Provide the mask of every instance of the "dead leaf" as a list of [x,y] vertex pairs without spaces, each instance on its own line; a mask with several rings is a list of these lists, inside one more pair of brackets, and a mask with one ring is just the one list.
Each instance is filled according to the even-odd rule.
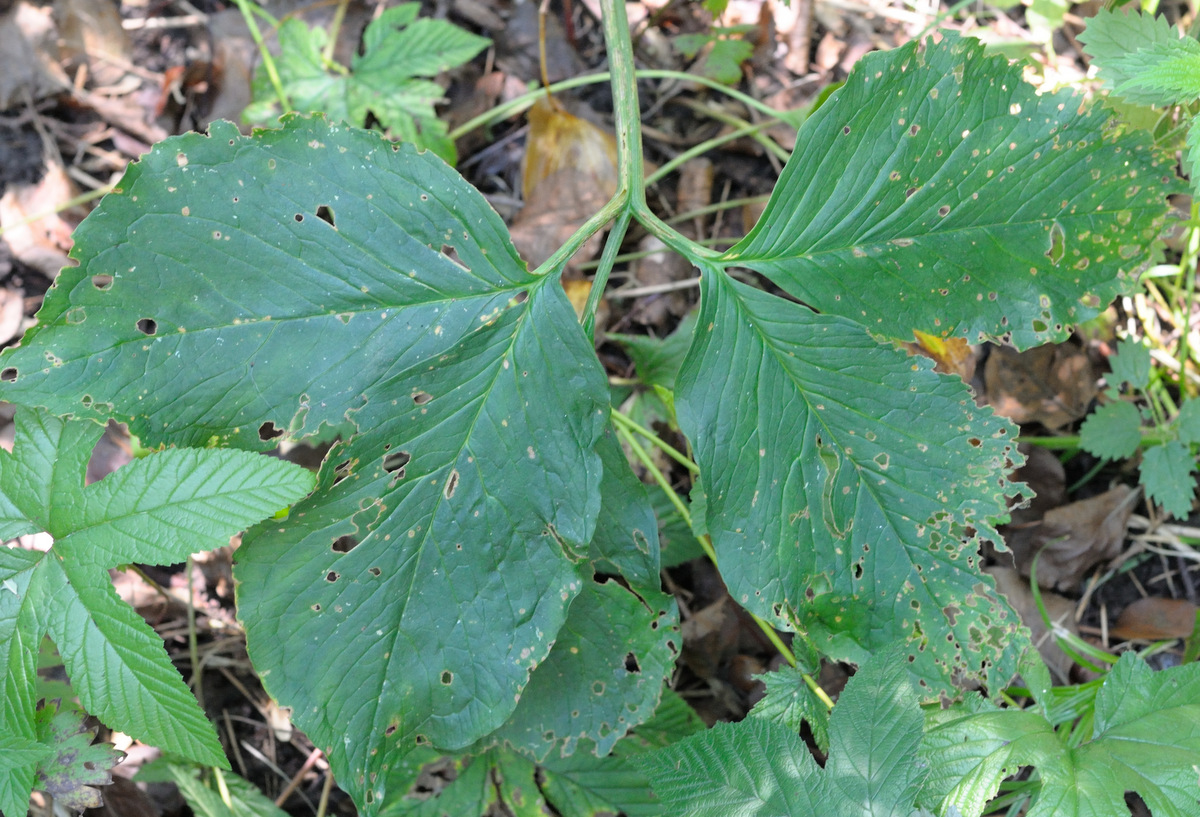
[[1025,457],[1025,463],[1012,474],[1013,482],[1024,483],[1028,489],[1023,495],[1033,494],[1027,506],[1012,510],[1012,524],[1022,524],[1041,520],[1049,511],[1066,503],[1067,499],[1065,470],[1059,458],[1047,449],[1023,442],[1018,445],[1019,452]]
[[[647,254],[635,261],[632,268],[633,278],[639,286],[652,286],[670,284],[690,278],[695,274],[690,262],[671,250],[657,236],[647,235],[638,244],[639,251]],[[671,316],[678,318],[686,314],[690,307],[690,301],[687,291],[676,290],[645,295],[638,300],[632,317],[639,323],[666,331],[668,324],[674,325]]]
[[66,75],[51,56],[57,36],[49,8],[37,8],[25,2],[17,2],[12,8],[0,15],[0,56],[3,60],[0,76],[0,110],[11,108],[29,99],[38,100],[54,93],[67,85]]
[[999,414],[1019,424],[1039,422],[1049,429],[1056,429],[1085,415],[1089,404],[1097,392],[1096,379],[1087,355],[1072,343],[1044,345],[1021,353],[1005,346],[993,349],[985,365],[984,381],[987,400]]
[[[38,184],[13,186],[0,198],[0,225],[4,230],[4,240],[8,243],[14,258],[44,274],[48,279],[53,280],[61,268],[71,263],[67,255],[71,245],[71,232],[80,219],[67,220],[65,211],[54,212],[76,195],[77,189],[60,164],[48,163],[46,172]],[[42,216],[28,223],[21,223],[33,216]]]
[[[525,205],[510,229],[515,246],[531,267],[536,267],[547,259],[589,218],[615,194],[617,182],[615,138],[585,119],[571,114],[547,98],[542,98],[529,110],[530,130],[527,142],[523,179]],[[585,261],[595,255],[603,238],[597,233],[588,240],[575,257]],[[568,262],[567,276],[581,277]]]
[[[1047,665],[1062,682],[1066,680],[1073,663],[1062,650],[1044,622],[1032,594],[1029,582],[1014,569],[1000,566],[992,566],[984,570],[995,579],[998,592],[1005,597],[1031,632],[1032,640]],[[1075,635],[1079,634],[1074,617],[1075,602],[1049,591],[1042,591],[1041,596],[1051,622],[1061,626]]]
[[719,668],[730,660],[737,652],[740,627],[738,614],[731,599],[726,595],[712,604],[692,614],[680,627],[683,640],[682,658],[686,665],[701,679],[713,678],[718,674]]
[[1138,599],[1123,610],[1116,624],[1110,631],[1111,636],[1124,640],[1145,640],[1150,641],[1175,638],[1186,638],[1192,635],[1196,625],[1197,605],[1185,600],[1153,597]]
[[974,375],[979,353],[964,338],[941,338],[914,329],[915,342],[906,342],[902,344],[910,355],[920,354],[934,361],[936,370],[944,374],[957,375],[965,382],[970,383]]
[[1076,588],[1086,573],[1096,564],[1109,560],[1121,553],[1129,520],[1139,495],[1139,490],[1120,485],[1098,496],[1050,509],[1040,521],[1007,526],[1006,540],[1021,574],[1029,577],[1034,557],[1041,553],[1037,569],[1037,578],[1040,586],[1065,590]]

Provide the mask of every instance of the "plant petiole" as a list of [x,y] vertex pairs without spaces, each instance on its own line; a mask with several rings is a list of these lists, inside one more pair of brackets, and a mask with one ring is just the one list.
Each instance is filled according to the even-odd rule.
[[619,411],[614,410],[611,415],[615,423],[622,425],[627,429],[637,433],[659,448],[666,454],[689,471],[697,475],[700,471],[699,466],[688,457],[661,439],[655,432],[642,426]]

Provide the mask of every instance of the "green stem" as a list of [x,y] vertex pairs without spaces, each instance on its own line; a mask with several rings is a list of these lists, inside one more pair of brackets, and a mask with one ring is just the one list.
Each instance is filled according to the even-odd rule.
[[[260,13],[269,17],[265,11],[254,7],[251,0],[234,0],[240,11],[261,57],[267,75],[285,113],[292,110],[291,102],[283,88],[282,82],[272,56],[265,44],[255,18],[255,13]],[[276,22],[272,20],[272,25],[277,26]]]
[[625,209],[618,217],[607,238],[597,271],[593,279],[588,298],[583,311],[582,322],[586,337],[594,343],[595,315],[608,282],[609,277],[631,221],[631,212]]
[[700,469],[692,460],[664,441],[654,432],[642,426],[624,414],[618,411],[612,411],[612,419],[619,425],[623,425],[626,429],[637,433],[653,444],[678,463],[694,474],[698,474]]
[[1187,397],[1195,395],[1196,390],[1188,380],[1186,373],[1191,352],[1189,344],[1190,328],[1190,321],[1196,293],[1197,261],[1200,256],[1200,202],[1193,201],[1190,212],[1190,234],[1184,258],[1181,262],[1186,275],[1185,306],[1183,311],[1179,345],[1177,354],[1181,367],[1179,379],[1179,388],[1181,395]]
[[323,62],[328,65],[334,62],[333,57],[339,32],[344,20],[349,0],[339,0],[328,31],[328,38],[322,54]]
[[[545,89],[539,88],[515,98],[469,120],[450,132],[449,137],[456,140],[476,129],[502,121],[525,111],[548,92],[553,94],[579,87],[611,81],[612,72],[600,72],[557,82]],[[683,72],[653,69],[643,69],[634,71],[635,77],[645,79],[674,79],[700,84],[726,95],[772,118],[789,121],[786,114],[741,92],[717,82]]]
[[779,121],[776,117],[771,120],[757,124],[748,124],[733,131],[700,143],[686,150],[663,165],[646,178],[646,185],[652,185],[694,157],[699,156],[725,143],[735,140],[744,136],[754,134]]
[[[648,453],[627,428],[617,421],[616,431],[621,441],[626,444],[664,492],[690,530],[692,526],[690,513],[663,473],[654,463]],[[751,611],[747,611],[766,637],[792,667],[797,667],[797,661],[793,652],[782,640],[777,631],[767,622]],[[801,676],[814,695],[828,708],[833,709],[834,702],[810,674],[801,671]],[[696,536],[697,540],[705,554],[716,567],[717,563],[715,551],[708,536]],[[620,416],[619,412],[612,412],[613,418]]]

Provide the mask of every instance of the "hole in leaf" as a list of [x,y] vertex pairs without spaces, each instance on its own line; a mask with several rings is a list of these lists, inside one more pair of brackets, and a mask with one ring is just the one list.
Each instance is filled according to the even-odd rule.
[[14,367],[8,367],[0,371],[0,381],[7,382],[11,382],[16,380],[18,375],[18,370]]
[[383,464],[384,470],[394,475],[396,479],[402,479],[404,476],[405,466],[411,461],[410,453],[403,451],[389,453],[384,457]]
[[857,562],[853,564],[852,571],[854,579],[861,579],[863,575],[863,570],[861,562]]
[[336,486],[352,474],[350,460],[345,460],[336,465],[334,470],[335,478],[333,484]]
[[517,293],[513,298],[513,302],[516,304],[520,304],[524,303],[528,300],[529,294],[527,291],[522,290]]
[[442,672],[440,678],[441,684],[446,685],[450,685],[453,681],[453,673],[447,670]]
[[626,671],[630,673],[639,673],[641,670],[635,655],[632,651],[625,656],[624,663]]
[[267,421],[260,426],[258,433],[260,440],[266,441],[278,438],[283,435],[283,430],[275,426],[273,422]]
[[323,204],[317,207],[316,216],[331,226],[336,226],[333,212],[329,206]]
[[294,216],[294,220],[298,223],[302,223],[304,220],[304,215],[301,213],[295,213]]
[[137,321],[137,329],[147,336],[152,336],[156,334],[157,330],[157,322],[150,318],[142,318]]
[[373,576],[377,577],[381,575],[381,569],[375,566],[368,568],[368,572]]
[[397,724],[392,723],[388,725],[385,729],[385,736],[390,736],[396,732],[397,728]]
[[423,391],[413,392],[412,399],[415,405],[424,405],[433,399],[431,395]]
[[311,607],[311,609],[315,612],[320,612],[322,608],[321,604],[319,603],[314,603]]
[[331,583],[336,582],[340,578],[340,574],[335,571],[329,571],[325,578],[326,581]]
[[1050,246],[1045,254],[1056,267],[1062,259],[1065,253],[1065,234],[1061,225],[1056,222],[1052,224],[1050,231]]
[[334,540],[332,547],[333,551],[339,553],[347,553],[354,549],[359,543],[357,539],[350,535],[343,535]]
[[456,470],[452,470],[446,482],[444,489],[444,497],[448,500],[452,498],[454,494],[459,481],[459,472]]
[[92,277],[92,285],[98,290],[104,291],[110,289],[115,279],[111,275],[103,274],[97,274]]

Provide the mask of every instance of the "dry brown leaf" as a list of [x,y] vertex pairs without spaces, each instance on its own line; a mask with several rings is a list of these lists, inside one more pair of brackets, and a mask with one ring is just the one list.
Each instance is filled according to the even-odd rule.
[[1122,484],[1101,495],[1049,510],[1041,521],[1008,526],[1005,538],[1021,575],[1030,575],[1033,558],[1041,553],[1037,568],[1037,578],[1040,586],[1065,590],[1077,587],[1086,573],[1096,564],[1113,558],[1121,552],[1129,519],[1136,503],[1139,491]]
[[573,169],[592,179],[600,188],[606,201],[615,193],[617,182],[617,150],[615,137],[583,118],[573,115],[548,97],[541,97],[530,109],[527,115],[530,125],[523,171],[523,195],[528,199],[538,185],[567,169]]
[[1196,622],[1197,605],[1185,600],[1153,597],[1138,599],[1123,610],[1115,626],[1109,631],[1113,637],[1124,640],[1136,639],[1149,641],[1174,638],[1186,638],[1192,635]]
[[1019,424],[1039,422],[1049,429],[1056,429],[1085,415],[1089,404],[1097,393],[1096,380],[1089,360],[1084,352],[1072,344],[1065,343],[1041,346],[1021,353],[1007,347],[993,349],[985,365],[984,380],[987,399],[997,412]]
[[1024,483],[1028,489],[1024,494],[1034,494],[1026,507],[1013,509],[1011,521],[1015,524],[1040,521],[1047,512],[1066,503],[1067,499],[1065,468],[1057,456],[1047,449],[1022,442],[1018,447],[1021,454],[1026,458],[1024,464],[1013,473],[1012,478],[1014,482]]
[[[523,181],[525,205],[510,229],[515,246],[530,266],[535,268],[547,259],[589,218],[615,194],[617,182],[615,138],[586,120],[569,113],[550,100],[543,97],[529,110],[530,130],[527,142]],[[600,246],[601,234],[597,233],[588,240],[575,257],[585,260],[595,255]],[[567,277],[578,277],[578,272],[568,263]]]
[[907,342],[903,345],[910,355],[920,354],[934,361],[936,370],[944,374],[958,375],[963,381],[969,383],[974,376],[978,355],[977,351],[964,338],[941,338],[914,329],[915,342]]
[[737,612],[732,601],[727,595],[712,604],[692,614],[680,627],[683,640],[682,658],[687,665],[699,678],[706,679],[716,676],[720,667],[737,653],[740,626]]
[[[34,268],[52,280],[61,268],[70,263],[67,253],[71,246],[71,235],[75,220],[68,222],[61,212],[54,212],[77,194],[76,187],[59,164],[49,163],[45,174],[38,184],[13,186],[0,199],[0,227],[4,227],[4,239],[11,249],[13,257]],[[21,223],[35,215],[43,216],[29,223]]]
[[[994,578],[998,592],[1004,596],[1019,615],[1022,622],[1030,629],[1033,641],[1046,664],[1057,676],[1060,681],[1065,681],[1073,663],[1062,650],[1044,622],[1032,594],[1029,582],[1014,570],[1006,567],[994,566],[986,568],[986,572]],[[1075,602],[1049,591],[1042,591],[1042,600],[1051,621],[1078,635],[1078,626],[1074,619]]]

